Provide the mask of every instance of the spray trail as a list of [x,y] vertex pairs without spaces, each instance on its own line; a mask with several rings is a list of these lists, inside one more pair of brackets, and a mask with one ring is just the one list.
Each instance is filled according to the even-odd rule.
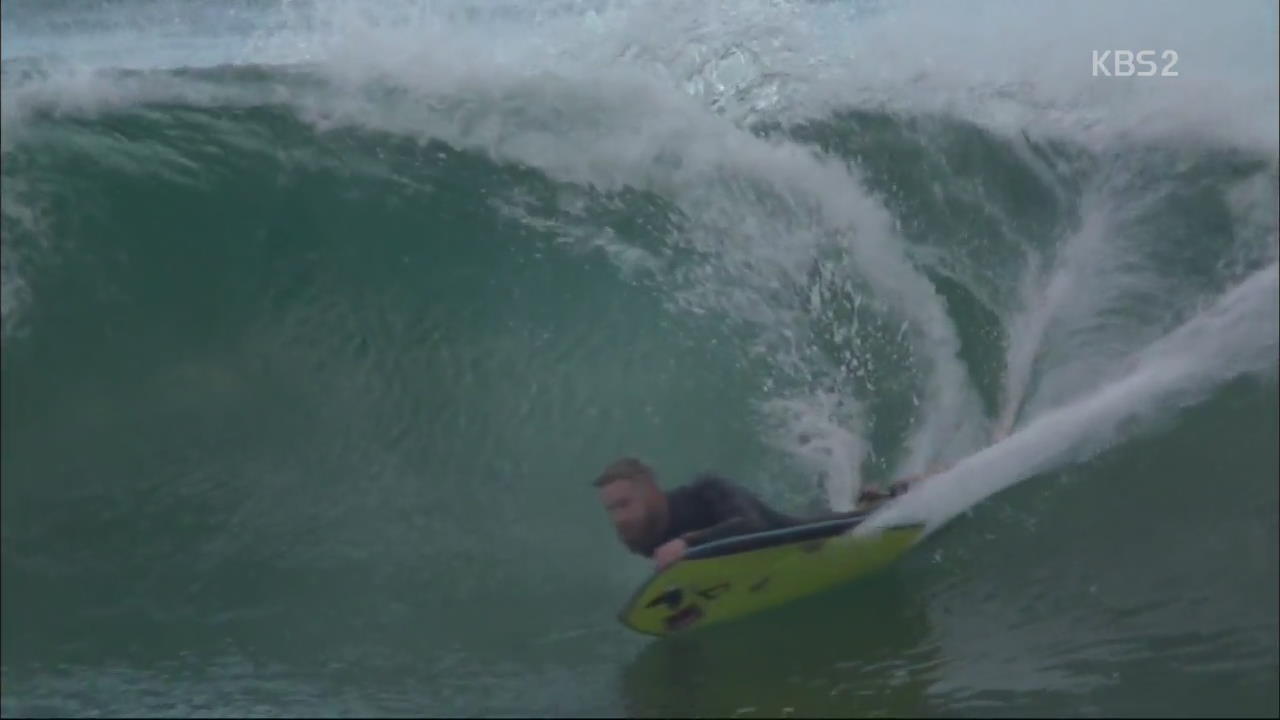
[[1085,397],[1037,417],[1000,442],[964,460],[920,486],[855,532],[867,532],[904,521],[925,520],[929,533],[982,500],[1036,474],[1073,462],[1079,462],[1140,432],[1148,424],[1200,399],[1220,384],[1245,373],[1275,374],[1280,326],[1275,300],[1279,289],[1280,266],[1272,264],[1252,274],[1212,306],[1134,357],[1130,372]]

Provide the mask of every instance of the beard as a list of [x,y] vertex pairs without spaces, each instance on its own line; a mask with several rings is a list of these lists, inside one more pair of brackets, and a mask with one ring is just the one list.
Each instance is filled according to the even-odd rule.
[[647,556],[651,555],[661,539],[665,519],[657,512],[651,512],[646,515],[643,522],[637,531],[633,533],[620,532],[624,544],[634,553]]

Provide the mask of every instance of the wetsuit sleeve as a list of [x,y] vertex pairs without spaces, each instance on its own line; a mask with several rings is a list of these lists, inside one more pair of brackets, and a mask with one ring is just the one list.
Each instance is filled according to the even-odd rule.
[[686,533],[682,537],[690,547],[696,546],[739,535],[770,530],[788,526],[795,523],[793,519],[772,510],[751,493],[731,482],[712,476],[706,476],[696,481],[697,488],[716,520],[715,525]]

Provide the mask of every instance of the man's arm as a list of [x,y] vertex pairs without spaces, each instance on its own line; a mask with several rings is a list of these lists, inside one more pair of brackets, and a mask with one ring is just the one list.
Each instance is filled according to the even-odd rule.
[[859,494],[856,507],[867,508],[880,502],[906,493],[912,486],[944,470],[949,469],[950,466],[935,465],[925,473],[900,478],[890,483],[887,491],[874,488],[865,488]]
[[710,527],[686,533],[682,536],[688,546],[692,547],[739,535],[770,530],[793,524],[793,520],[769,508],[751,493],[731,482],[714,476],[704,476],[697,481],[699,490],[710,505],[718,522]]
[[752,523],[745,516],[734,516],[708,528],[686,533],[680,537],[686,542],[688,547],[694,547],[730,537],[757,531]]

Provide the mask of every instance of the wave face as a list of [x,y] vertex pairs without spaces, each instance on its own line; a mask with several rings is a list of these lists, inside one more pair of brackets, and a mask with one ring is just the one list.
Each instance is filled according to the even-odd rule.
[[[115,2],[14,2],[3,15],[3,715],[867,715],[1275,715],[1279,709],[1278,272],[1276,10],[1272,3],[1079,5],[780,2]],[[669,486],[715,469],[792,512],[848,508],[860,488],[931,468],[947,468],[880,518],[925,520],[932,534],[883,575],[760,617],[660,644],[627,634],[613,614],[649,568],[615,543],[588,481],[620,454],[647,458]],[[1174,48],[1178,77],[1094,78],[1091,50]]]

